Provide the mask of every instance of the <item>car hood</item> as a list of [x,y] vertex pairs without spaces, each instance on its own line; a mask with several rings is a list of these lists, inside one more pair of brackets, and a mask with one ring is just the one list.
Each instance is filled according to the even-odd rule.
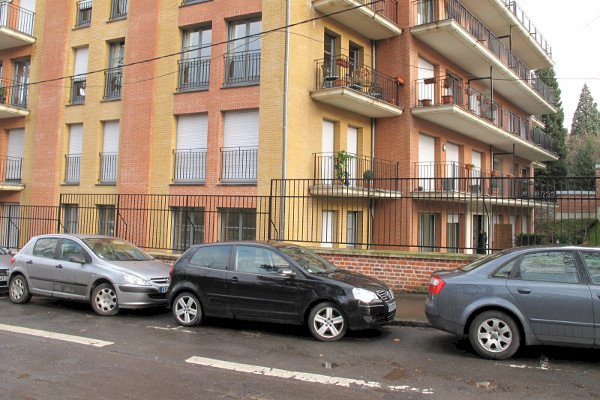
[[165,277],[169,275],[170,266],[162,262],[154,260],[146,261],[108,261],[104,260],[102,262],[119,271],[133,274],[146,279],[158,278]]
[[13,256],[9,255],[1,255],[0,258],[0,269],[8,269],[9,262]]
[[355,287],[362,288],[373,291],[382,290],[389,290],[389,288],[386,284],[381,281],[371,277],[358,273],[340,269],[334,272],[329,273],[320,275],[336,281],[345,283]]

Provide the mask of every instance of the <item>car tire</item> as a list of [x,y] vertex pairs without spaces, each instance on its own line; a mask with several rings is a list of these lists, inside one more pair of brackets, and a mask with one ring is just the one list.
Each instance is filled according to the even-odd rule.
[[101,316],[112,316],[118,314],[119,310],[118,298],[115,289],[111,284],[104,283],[95,287],[92,292],[91,299],[91,305],[95,313]]
[[318,304],[310,311],[308,319],[308,326],[311,333],[317,340],[327,342],[337,341],[343,337],[347,330],[347,319],[339,306],[331,302],[324,302]]
[[197,326],[201,324],[203,316],[202,306],[197,296],[190,292],[183,292],[176,297],[172,305],[172,313],[179,325],[191,327],[192,326]]
[[471,344],[474,349],[481,357],[489,359],[502,360],[512,357],[516,352],[520,345],[520,332],[517,324],[512,317],[501,311],[486,311],[476,316],[471,323],[469,329],[469,339]]
[[12,278],[9,285],[9,297],[11,301],[16,304],[24,304],[30,301],[31,296],[26,278],[22,275],[19,274]]

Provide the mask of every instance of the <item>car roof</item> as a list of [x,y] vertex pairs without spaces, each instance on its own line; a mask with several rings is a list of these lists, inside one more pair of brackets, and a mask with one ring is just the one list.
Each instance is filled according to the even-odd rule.
[[516,247],[508,249],[502,251],[507,254],[512,253],[526,253],[536,251],[541,251],[548,250],[555,251],[560,250],[593,251],[600,251],[600,247],[594,247],[578,245],[567,245],[554,244],[550,245],[533,245]]
[[120,239],[120,238],[112,236],[92,234],[77,234],[63,233],[59,233],[57,234],[46,234],[35,236],[36,239],[43,238],[48,238],[52,237],[57,238],[77,238],[81,240],[85,239],[94,238],[118,239]]

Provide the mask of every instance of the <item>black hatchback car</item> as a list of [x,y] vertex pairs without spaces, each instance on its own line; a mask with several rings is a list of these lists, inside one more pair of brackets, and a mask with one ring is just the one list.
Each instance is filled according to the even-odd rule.
[[236,243],[222,243],[194,246],[184,253],[171,269],[171,281],[167,295],[175,318],[178,324],[185,326],[199,325],[205,316],[210,316],[295,324],[307,324],[313,336],[320,341],[334,341],[342,338],[348,329],[363,329],[385,325],[394,319],[396,304],[393,293],[384,283],[364,275],[342,270],[309,249],[285,243],[268,244],[240,242]]

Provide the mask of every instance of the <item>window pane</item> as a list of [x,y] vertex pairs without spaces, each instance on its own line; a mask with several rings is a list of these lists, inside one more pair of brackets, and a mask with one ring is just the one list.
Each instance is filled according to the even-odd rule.
[[222,246],[211,246],[199,248],[191,258],[189,262],[191,265],[208,268],[223,270],[227,269],[232,246],[226,245]]
[[40,239],[35,243],[33,251],[33,255],[39,257],[50,258],[54,258],[55,249],[58,241],[58,239],[53,239],[43,238],[45,239]]
[[235,267],[236,271],[241,272],[260,274],[275,274],[280,272],[282,268],[289,267],[289,264],[281,257],[275,253],[267,249],[248,246],[238,246],[236,252]]
[[600,252],[583,252],[582,256],[585,261],[586,266],[592,282],[593,284],[600,285]]
[[577,283],[578,279],[574,255],[570,252],[544,252],[525,255],[520,266],[520,279],[535,281],[572,283]]
[[60,246],[59,259],[67,261],[70,261],[72,257],[78,256],[84,259],[86,258],[86,253],[80,245],[75,242],[71,240],[63,239]]

